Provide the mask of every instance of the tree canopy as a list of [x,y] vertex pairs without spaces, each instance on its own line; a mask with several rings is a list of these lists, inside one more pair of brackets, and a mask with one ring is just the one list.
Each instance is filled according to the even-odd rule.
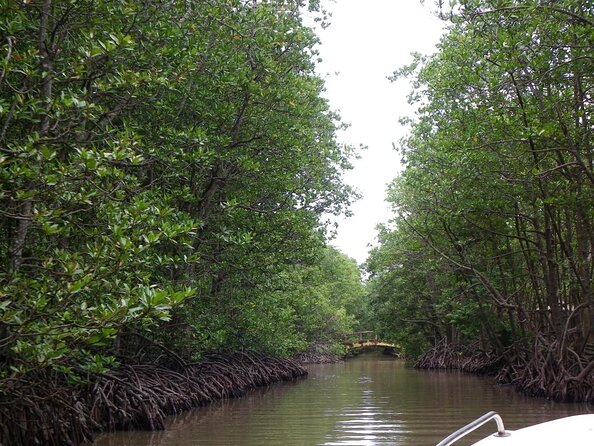
[[[534,373],[524,381],[540,392],[559,392],[556,396],[581,398],[585,393],[572,385],[588,376],[594,365],[588,353],[594,339],[594,295],[592,289],[594,177],[592,150],[592,107],[594,23],[592,3],[578,0],[546,1],[464,0],[451,2],[452,9],[440,11],[451,24],[435,55],[416,58],[415,62],[394,74],[412,76],[415,88],[410,98],[419,108],[409,136],[400,146],[407,169],[391,185],[387,196],[395,215],[392,223],[380,231],[381,245],[368,259],[374,305],[385,331],[399,335],[414,353],[442,341],[454,346],[474,344],[505,356],[510,364],[508,380],[522,381],[521,374]],[[540,375],[544,362],[547,376]]]
[[[336,132],[343,124],[321,96],[325,83],[315,72],[317,36],[303,21],[304,5],[296,0],[129,1],[51,0],[20,1],[4,0],[0,2],[1,55],[0,88],[0,282],[0,379],[16,379],[36,370],[50,369],[75,374],[104,371],[118,360],[138,354],[138,339],[155,343],[191,358],[207,350],[249,348],[286,355],[302,350],[320,338],[335,340],[355,323],[351,311],[354,290],[338,295],[335,281],[343,287],[360,286],[357,269],[335,251],[324,247],[327,215],[345,213],[355,194],[342,180],[342,172],[350,167],[351,149],[336,142]],[[312,0],[308,11],[322,21],[325,15]],[[308,318],[315,316],[325,325],[316,327]]]

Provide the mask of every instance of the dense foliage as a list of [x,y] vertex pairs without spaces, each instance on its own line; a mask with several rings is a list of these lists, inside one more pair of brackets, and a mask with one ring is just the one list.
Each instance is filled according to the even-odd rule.
[[[0,380],[13,382],[36,370],[49,369],[77,374],[108,369],[115,359],[140,360],[140,340],[191,359],[203,351],[249,348],[285,355],[299,351],[320,340],[334,342],[355,323],[351,311],[361,289],[357,267],[336,251],[324,247],[325,217],[345,212],[354,194],[342,181],[341,172],[349,166],[350,149],[337,144],[334,133],[342,124],[320,96],[324,83],[314,72],[317,37],[303,22],[304,5],[298,0],[112,1],[80,0],[0,0],[0,279]],[[307,13],[324,19],[313,0]]]
[[401,147],[407,170],[392,183],[387,197],[395,212],[394,222],[380,231],[381,245],[369,259],[373,305],[383,330],[397,335],[413,354],[441,342],[492,349],[506,358],[510,378],[536,393],[575,398],[591,398],[594,332],[593,254],[594,246],[594,163],[592,147],[594,16],[593,3],[580,0],[543,1],[487,0],[452,1],[452,11],[441,11],[451,24],[434,57],[421,58],[395,74],[414,76],[416,86],[410,100],[419,106],[410,135]]

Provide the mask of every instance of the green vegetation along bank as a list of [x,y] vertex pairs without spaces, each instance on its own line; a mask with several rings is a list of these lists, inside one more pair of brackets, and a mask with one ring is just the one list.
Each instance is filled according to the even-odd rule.
[[395,77],[411,75],[415,87],[410,101],[418,106],[418,116],[411,122],[411,132],[400,148],[407,168],[391,185],[387,196],[395,217],[379,231],[380,245],[368,259],[370,298],[380,334],[397,340],[413,356],[437,346],[452,351],[483,351],[501,360],[498,366],[499,378],[526,392],[558,399],[594,402],[594,211],[593,90],[594,86],[594,9],[591,2],[578,0],[543,1],[487,0],[460,0],[440,10],[449,27],[433,57],[417,57],[413,64],[395,73]]
[[52,375],[37,376],[37,382],[31,381],[26,393],[21,400],[12,403],[10,414],[4,411],[0,412],[0,437],[6,445],[77,445],[91,442],[96,431],[123,429],[163,430],[165,416],[175,414],[225,398],[241,397],[249,390],[281,381],[294,380],[307,375],[307,371],[297,363],[287,359],[277,359],[251,352],[242,352],[233,354],[207,354],[198,364],[180,364],[173,369],[151,365],[129,365],[105,374],[95,374],[85,383],[75,386],[64,386]]
[[[338,144],[334,135],[344,125],[320,95],[325,84],[315,73],[317,36],[303,22],[304,14],[323,25],[326,17],[315,1],[277,0],[139,1],[0,0],[0,379],[0,416],[3,426],[0,443],[11,443],[11,426],[18,428],[22,412],[43,420],[60,400],[75,410],[65,423],[74,423],[83,401],[67,399],[73,389],[99,382],[105,377],[146,366],[169,369],[202,361],[206,352],[255,351],[284,358],[307,350],[317,343],[332,344],[356,327],[363,288],[356,263],[325,244],[330,231],[328,216],[346,213],[356,195],[342,180],[342,172],[350,167],[351,148]],[[116,417],[127,408],[109,404]]]

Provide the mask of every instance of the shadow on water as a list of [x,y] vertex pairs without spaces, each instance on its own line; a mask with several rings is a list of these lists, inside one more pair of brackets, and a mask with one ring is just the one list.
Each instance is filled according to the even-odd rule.
[[[378,354],[363,354],[344,363],[311,366],[309,378],[297,382],[280,384],[267,389],[259,389],[240,399],[224,401],[169,418],[166,432],[122,432],[104,435],[95,442],[96,446],[233,445],[407,445],[434,445],[454,430],[490,410],[497,410],[502,416],[508,429],[516,429],[527,425],[575,414],[594,411],[594,407],[583,404],[560,404],[541,399],[528,398],[515,392],[511,388],[495,385],[490,380],[455,372],[432,372],[412,370],[401,361]],[[495,425],[488,424],[462,444],[468,445],[495,430]]]

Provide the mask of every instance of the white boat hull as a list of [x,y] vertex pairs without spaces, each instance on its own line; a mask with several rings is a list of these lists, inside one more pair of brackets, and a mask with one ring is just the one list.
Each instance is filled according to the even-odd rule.
[[503,436],[492,435],[474,444],[474,446],[514,446],[519,445],[528,446],[532,445],[539,446],[594,446],[594,414],[588,414],[568,417],[555,420],[513,431],[505,431],[511,435]]

